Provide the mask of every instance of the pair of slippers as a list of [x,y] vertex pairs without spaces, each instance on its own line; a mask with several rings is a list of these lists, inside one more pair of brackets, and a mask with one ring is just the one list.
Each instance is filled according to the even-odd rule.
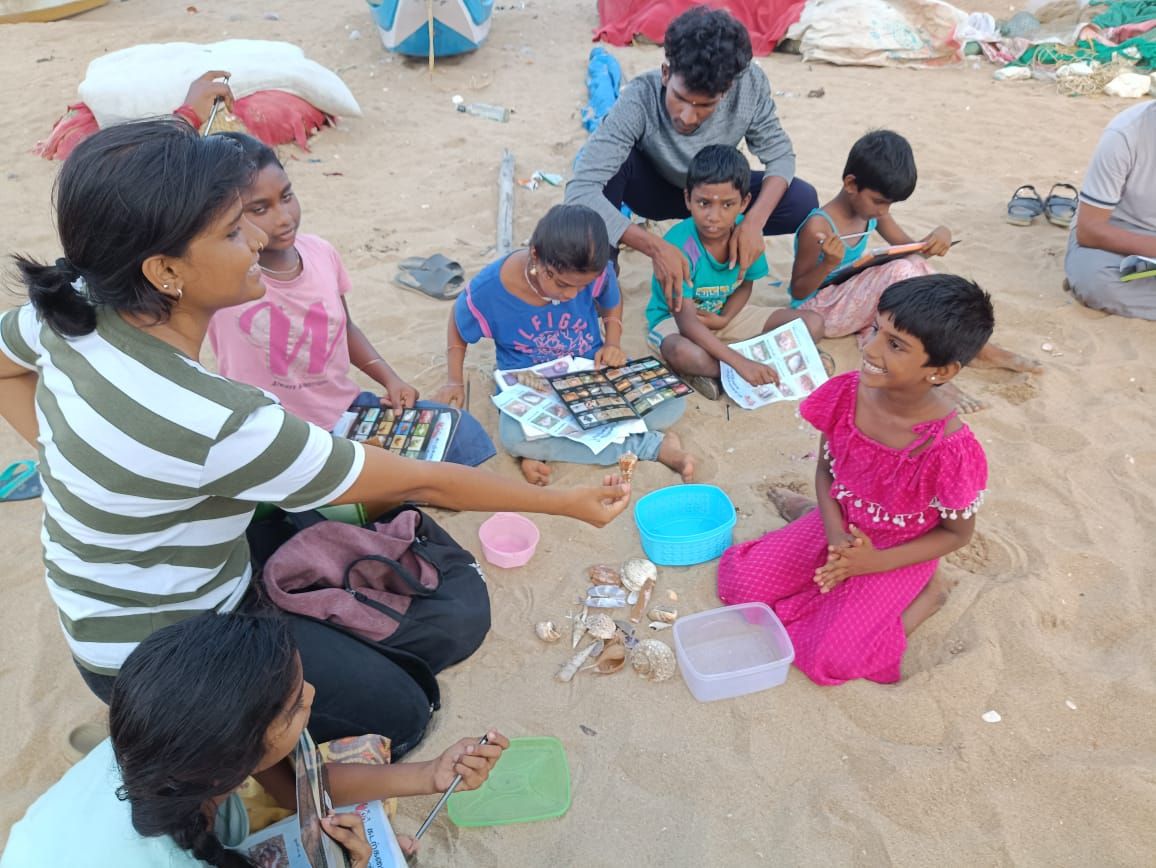
[[1019,226],[1030,226],[1042,213],[1049,223],[1068,229],[1075,216],[1078,206],[1078,190],[1075,186],[1065,183],[1055,183],[1047,196],[1043,200],[1033,185],[1020,186],[1013,194],[1007,206],[1007,222]]
[[394,278],[394,283],[405,289],[423,294],[427,297],[438,300],[452,300],[462,291],[464,284],[464,270],[460,264],[439,253],[428,257],[410,257],[399,263],[400,270]]

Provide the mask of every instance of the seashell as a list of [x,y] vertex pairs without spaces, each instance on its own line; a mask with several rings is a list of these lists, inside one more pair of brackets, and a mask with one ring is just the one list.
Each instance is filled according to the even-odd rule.
[[648,616],[651,620],[671,624],[677,619],[677,610],[670,606],[664,605],[654,606],[649,612]]
[[569,615],[572,622],[572,648],[577,648],[578,645],[586,631],[586,615],[584,612],[578,615]]
[[584,605],[589,608],[601,609],[616,608],[624,608],[628,605],[625,599],[619,599],[600,597],[589,597],[584,600]]
[[630,591],[639,591],[648,578],[657,582],[657,571],[655,565],[650,561],[644,558],[631,558],[624,562],[622,569],[622,585]]
[[667,629],[670,629],[673,625],[669,623],[661,621],[651,621],[648,626],[652,631],[657,632]]
[[638,623],[649,605],[654,586],[654,579],[647,579],[640,590],[637,593],[637,598],[634,603],[629,618],[632,623]]
[[589,657],[600,655],[605,644],[601,641],[597,641],[578,652],[559,670],[555,677],[559,681],[565,683],[571,681]]
[[626,649],[621,641],[607,642],[604,649],[598,656],[594,665],[590,667],[596,674],[612,674],[620,670],[624,667],[626,659]]
[[596,564],[589,567],[588,572],[590,580],[594,585],[604,585],[611,586],[620,585],[621,581],[621,572],[619,568],[608,564]]
[[668,598],[672,602],[677,602],[679,598],[677,592],[673,590],[668,589],[666,593]]
[[674,651],[663,642],[656,639],[645,639],[638,642],[630,654],[630,662],[635,671],[649,680],[658,682],[667,680],[673,675],[677,667]]
[[625,602],[627,598],[627,593],[625,589],[619,586],[603,585],[594,585],[589,587],[586,593],[588,597],[617,599]]
[[639,459],[635,453],[628,451],[618,458],[618,464],[622,477],[625,482],[631,482],[634,471]]
[[550,621],[544,621],[535,624],[535,632],[539,639],[545,642],[552,643],[559,640],[560,634],[554,622]]
[[618,629],[610,616],[604,613],[597,613],[588,616],[586,620],[586,628],[590,635],[596,639],[606,640],[612,638]]

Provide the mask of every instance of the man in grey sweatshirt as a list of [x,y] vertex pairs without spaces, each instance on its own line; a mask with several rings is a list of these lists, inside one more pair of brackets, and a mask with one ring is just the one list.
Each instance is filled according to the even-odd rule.
[[794,233],[818,201],[813,186],[794,176],[795,158],[790,140],[780,125],[765,73],[754,63],[747,29],[727,12],[698,5],[679,16],[667,27],[664,42],[667,63],[632,80],[580,153],[564,201],[586,205],[604,217],[612,244],[622,243],[649,256],[673,311],[682,305],[681,283],[690,280],[689,263],[678,249],[629,220],[620,210],[623,202],[643,218],[663,220],[689,217],[684,191],[687,166],[701,148],[714,144],[737,146],[744,138],[751,153],[763,163],[765,170],[751,172],[752,201],[745,219],[731,236],[730,261],[740,265],[739,279],[764,250],[763,236]]

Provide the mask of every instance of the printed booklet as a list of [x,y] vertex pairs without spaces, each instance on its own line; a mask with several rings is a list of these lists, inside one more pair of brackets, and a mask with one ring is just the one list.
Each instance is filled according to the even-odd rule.
[[645,357],[621,367],[582,372],[549,378],[548,382],[583,429],[587,430],[611,423],[640,419],[662,403],[689,394],[692,388],[654,357]]
[[297,796],[298,812],[251,835],[241,843],[240,848],[258,868],[348,868],[349,862],[343,849],[322,830],[320,818],[331,810],[341,813],[355,811],[360,813],[373,854],[368,868],[401,868],[407,864],[381,802],[377,801],[333,809],[328,795],[321,756],[307,730],[303,730],[294,758],[297,780]]
[[744,357],[773,367],[779,375],[779,386],[769,384],[757,387],[748,383],[729,365],[721,363],[721,382],[726,392],[741,408],[754,409],[779,401],[800,399],[807,396],[828,379],[817,349],[802,319],[796,319],[765,334],[730,346]]
[[407,458],[434,461],[442,461],[457,430],[461,412],[455,408],[423,409],[410,408],[400,412],[388,407],[354,405],[342,416],[333,432],[340,436],[373,445]]

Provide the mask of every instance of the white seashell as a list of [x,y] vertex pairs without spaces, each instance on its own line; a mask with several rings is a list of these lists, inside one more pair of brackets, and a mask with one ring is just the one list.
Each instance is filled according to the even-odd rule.
[[614,636],[617,628],[609,614],[599,613],[589,615],[586,620],[586,630],[596,639],[609,639]]
[[671,623],[660,621],[651,621],[648,626],[651,630],[656,632],[669,629],[673,626]]
[[1002,719],[1001,715],[996,710],[990,710],[982,714],[982,720],[988,723],[999,723]]
[[648,616],[651,620],[671,624],[677,619],[677,610],[670,606],[660,605],[653,608],[649,611]]
[[571,615],[569,616],[572,621],[572,648],[576,648],[580,642],[586,631],[586,614],[584,612],[577,615]]
[[1068,699],[1065,702],[1066,707],[1073,711],[1077,710],[1077,705],[1072,700]]
[[605,644],[601,641],[596,641],[573,656],[558,672],[555,677],[558,681],[565,683],[571,681],[585,662],[593,656],[597,657],[602,651]]
[[1054,349],[1054,345],[1049,342],[1045,342],[1041,344],[1041,351],[1052,353]]
[[535,624],[535,632],[539,639],[545,642],[552,643],[559,640],[560,634],[554,622],[548,620]]
[[642,558],[631,558],[624,562],[622,569],[622,583],[629,591],[639,591],[648,579],[657,582],[657,571],[655,565],[649,560]]
[[677,666],[674,651],[665,643],[655,639],[643,639],[632,650],[630,656],[631,665],[637,673],[652,681],[664,681],[668,679],[675,673]]

